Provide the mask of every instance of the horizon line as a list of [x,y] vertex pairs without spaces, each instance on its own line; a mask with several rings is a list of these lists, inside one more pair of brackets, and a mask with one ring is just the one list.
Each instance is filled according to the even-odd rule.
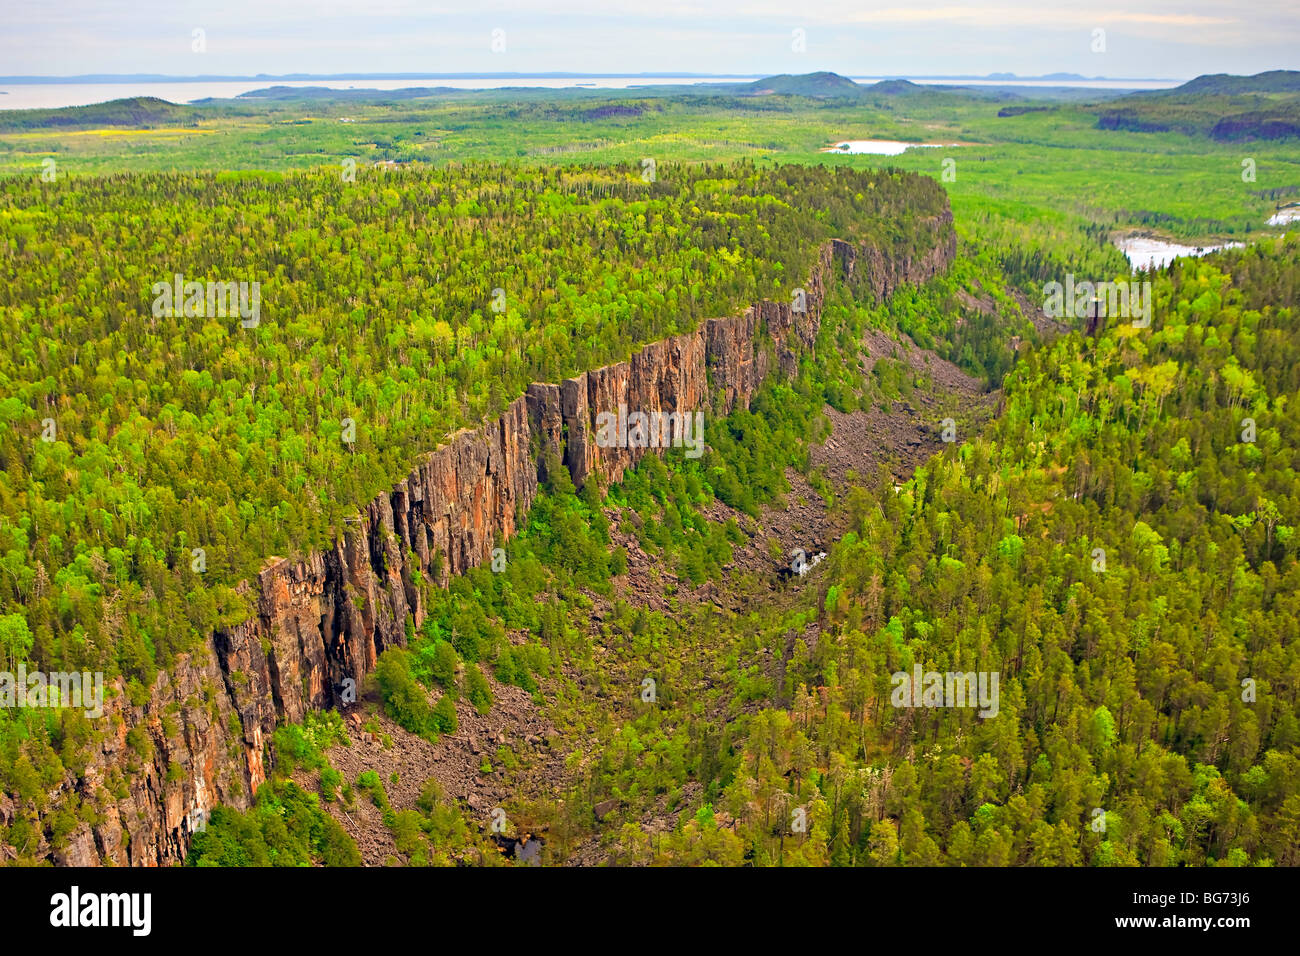
[[[133,82],[193,82],[343,80],[472,79],[546,78],[567,79],[603,79],[628,77],[722,79],[762,79],[774,76],[804,76],[835,71],[815,71],[803,74],[744,73],[700,73],[687,71],[583,72],[557,71],[514,71],[510,72],[445,72],[360,73],[212,74],[95,73],[58,75],[24,75],[0,76],[0,83],[16,84],[109,83],[118,80]],[[1156,77],[1086,76],[1075,73],[1058,72],[1048,74],[1024,75],[1008,72],[993,72],[986,74],[834,74],[850,79],[893,80],[1006,80],[1010,81],[1039,80],[1163,82],[1186,82],[1195,77]],[[1247,76],[1252,74],[1220,74],[1231,76]]]

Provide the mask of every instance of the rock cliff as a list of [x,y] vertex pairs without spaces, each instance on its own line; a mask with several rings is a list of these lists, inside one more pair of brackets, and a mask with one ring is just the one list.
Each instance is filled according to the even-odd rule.
[[786,301],[757,303],[737,315],[707,320],[695,331],[647,345],[627,360],[556,383],[535,383],[497,419],[474,430],[462,430],[420,461],[407,478],[341,529],[333,549],[295,560],[272,559],[254,581],[257,614],[244,623],[213,635],[207,647],[160,674],[143,703],[133,704],[121,684],[106,706],[110,730],[82,773],[64,787],[102,809],[93,822],[83,822],[47,856],[60,865],[159,865],[183,860],[194,824],[216,803],[245,808],[267,775],[267,741],[279,722],[297,721],[312,710],[342,706],[385,648],[405,643],[406,622],[422,623],[421,575],[445,586],[448,577],[488,560],[497,540],[514,535],[552,467],[566,467],[575,483],[617,481],[648,449],[602,445],[598,438],[598,415],[619,410],[704,413],[706,420],[747,405],[773,369],[789,376],[816,338],[828,282],[836,275],[875,295],[886,296],[902,282],[919,282],[947,268],[956,253],[951,214],[929,222],[934,244],[918,253],[893,257],[871,240],[855,245],[835,239],[823,245],[805,286]]

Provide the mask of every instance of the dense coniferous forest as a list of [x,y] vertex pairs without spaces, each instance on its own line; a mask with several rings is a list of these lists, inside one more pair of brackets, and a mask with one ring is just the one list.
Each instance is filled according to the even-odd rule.
[[[456,694],[455,651],[475,660],[482,640],[521,628],[535,636],[496,676],[533,687],[560,679],[560,713],[579,737],[596,734],[585,769],[559,798],[511,805],[522,826],[547,830],[556,862],[594,839],[613,864],[1057,866],[1295,865],[1300,822],[1296,645],[1295,430],[1284,413],[1300,384],[1294,371],[1300,248],[1294,238],[1179,266],[1155,279],[1159,318],[1150,330],[1114,322],[1095,340],[1075,331],[1024,357],[1005,378],[1005,412],[983,433],[935,458],[902,486],[870,478],[839,503],[850,519],[818,582],[793,604],[730,612],[687,603],[663,613],[617,600],[594,640],[584,637],[593,595],[619,596],[620,557],[610,550],[610,521],[591,496],[551,487],[501,576],[479,569],[456,582],[406,656],[380,676],[388,713],[418,731],[427,718],[401,710],[407,680]],[[910,321],[908,299],[867,310],[838,298],[818,351],[792,385],[769,385],[751,412],[733,414],[701,463],[650,458],[605,500],[617,518],[635,512],[640,547],[676,568],[682,582],[720,580],[744,531],[705,520],[700,507],[719,499],[751,514],[790,491],[783,469],[809,470],[799,442],[820,406],[854,384],[867,404],[890,401],[879,375],[864,381],[831,357],[834,338]],[[892,706],[893,673],[997,671],[1003,683],[996,717],[961,708]],[[473,845],[446,830],[457,812],[434,801],[392,826],[408,862],[425,863]],[[619,684],[647,671],[661,677],[657,704],[585,702],[577,687],[594,682],[617,701]],[[677,827],[657,835],[635,822],[666,799],[682,808]],[[946,295],[941,281],[919,292],[942,321]],[[621,816],[595,825],[592,807],[620,805]]]
[[[742,165],[661,168],[527,170],[473,165],[416,176],[364,172],[355,183],[335,175],[157,175],[80,180],[56,185],[9,179],[3,191],[5,281],[0,299],[8,348],[0,360],[3,504],[3,607],[26,621],[12,624],[31,659],[45,665],[120,671],[147,683],[175,654],[248,613],[233,589],[271,557],[322,547],[339,526],[457,428],[497,413],[532,381],[552,381],[627,357],[634,348],[767,298],[787,299],[808,272],[820,241],[832,236],[866,239],[906,254],[917,247],[907,222],[940,214],[943,195],[920,176],[797,167],[765,169]],[[196,282],[259,282],[260,314],[253,328],[239,315],[156,316],[154,283],[173,285],[176,273]],[[201,573],[192,566],[195,547],[205,552]]]
[[[1096,341],[1074,333],[1030,354],[1005,379],[1005,411],[986,433],[936,458],[897,490],[888,480],[854,491],[843,505],[852,517],[809,604],[779,615],[749,614],[729,623],[710,615],[666,632],[716,655],[703,667],[665,652],[683,671],[681,681],[727,669],[717,715],[684,701],[624,725],[610,748],[586,786],[633,802],[700,781],[705,789],[678,831],[654,844],[626,826],[606,842],[620,862],[894,865],[1295,865],[1300,832],[1300,767],[1297,763],[1296,524],[1300,511],[1293,480],[1300,437],[1285,410],[1295,399],[1300,246],[1293,237],[1208,261],[1188,261],[1156,279],[1157,323],[1149,331],[1116,322]],[[970,708],[892,707],[893,673],[923,671],[1001,673],[1000,712],[987,720]],[[763,660],[789,656],[780,684],[764,675]],[[792,807],[808,814],[804,836],[789,831]],[[698,636],[705,621],[732,633],[717,642]],[[632,614],[616,623],[631,635],[648,626]]]
[[[189,843],[186,866],[496,865],[527,844],[547,863],[634,865],[1041,866],[1291,866],[1300,862],[1300,659],[1297,655],[1300,431],[1300,240],[1261,233],[1263,217],[1300,187],[1285,143],[1295,100],[1286,74],[1245,86],[1213,76],[1183,92],[999,110],[1000,98],[890,86],[864,93],[830,73],[739,93],[485,97],[350,97],[305,104],[291,92],[210,109],[141,101],[1,118],[0,210],[0,667],[84,668],[122,676],[130,705],[143,708],[179,658],[253,612],[246,583],[274,556],[298,557],[333,543],[342,525],[456,430],[491,418],[535,381],[555,382],[764,299],[789,301],[826,238],[847,238],[902,261],[924,256],[951,196],[960,253],[939,275],[881,300],[862,278],[830,277],[819,332],[792,376],[769,376],[749,406],[711,423],[702,458],[651,454],[612,487],[553,468],[500,565],[418,585],[426,614],[363,680],[357,706],[279,725],[261,745],[267,780],[241,807],[218,806]],[[0,709],[0,859],[34,864],[57,856],[140,786],[179,793],[192,769],[173,763],[148,776],[157,745],[188,733],[180,706],[107,727],[72,709]],[[1153,283],[1151,325],[1110,317],[1094,334],[1039,309],[1047,281],[1130,278],[1115,232],[1145,228],[1205,241],[1244,235],[1252,244],[1136,277]],[[897,674],[996,674],[997,709],[898,705]],[[816,152],[869,122],[876,134],[915,137],[917,121],[957,138],[955,176],[936,183],[949,151],[914,150],[891,160]],[[159,313],[154,286],[182,281],[258,284],[258,315]],[[462,779],[410,772],[400,758],[432,751],[451,764],[464,743],[472,754]],[[1235,141],[1263,117],[1258,182],[1242,179]],[[807,575],[788,572],[792,547],[828,552]],[[27,168],[53,142],[61,171],[49,182]],[[110,773],[87,772],[106,739],[122,740]],[[858,454],[848,471],[827,469],[833,446]]]
[[[1075,333],[1031,354],[1005,380],[1006,410],[986,434],[932,461],[897,493],[886,487],[855,497],[851,528],[833,551],[817,617],[823,628],[815,649],[787,680],[788,706],[759,715],[749,728],[727,805],[743,815],[746,795],[791,789],[788,803],[818,806],[810,860],[875,864],[1190,865],[1300,862],[1300,780],[1295,597],[1300,580],[1295,530],[1300,514],[1295,478],[1300,436],[1288,411],[1300,386],[1300,245],[1293,237],[1208,261],[1186,261],[1156,280],[1157,324],[1148,331],[1117,323],[1095,342]],[[889,674],[921,664],[926,671],[1000,671],[1002,684],[1000,716],[985,720],[962,708],[891,708]],[[759,821],[751,819],[747,835],[774,853]]]

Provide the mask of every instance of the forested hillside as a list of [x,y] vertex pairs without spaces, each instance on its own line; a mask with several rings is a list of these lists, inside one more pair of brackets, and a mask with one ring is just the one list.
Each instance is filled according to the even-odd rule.
[[[1300,862],[1300,791],[1297,622],[1300,433],[1290,412],[1300,389],[1300,244],[1294,236],[1207,261],[1185,260],[1155,283],[1156,321],[1150,330],[1115,323],[1096,341],[1074,334],[1029,355],[1005,381],[1006,410],[988,433],[937,458],[896,493],[887,485],[853,500],[851,529],[833,550],[816,615],[821,635],[787,674],[788,703],[753,719],[722,805],[742,820],[738,838],[767,857],[864,864],[1289,864]],[[982,719],[971,708],[891,707],[891,673],[927,670],[1000,672],[1001,700],[997,717]],[[784,806],[810,806],[815,823],[806,842],[778,836],[756,795],[785,794]]]
[[[477,165],[390,176],[364,169],[352,183],[337,173],[154,175],[59,181],[7,179],[0,194],[0,330],[9,345],[0,358],[0,546],[7,655],[45,665],[120,671],[149,684],[156,668],[249,610],[233,589],[273,555],[295,555],[331,540],[339,525],[458,427],[497,412],[534,380],[555,380],[629,355],[634,346],[683,331],[763,297],[788,300],[823,239],[844,234],[907,253],[917,247],[909,228],[946,208],[941,191],[916,175],[740,164],[731,166],[533,169]],[[260,314],[253,328],[235,316],[156,316],[154,283],[188,280],[260,283]]]
[[[900,485],[870,480],[845,500],[849,528],[795,605],[693,603],[684,588],[665,610],[638,608],[610,589],[609,574],[626,581],[626,555],[606,559],[614,524],[636,527],[637,546],[690,582],[721,580],[747,532],[703,519],[715,495],[750,512],[789,489],[780,476],[786,465],[809,469],[797,439],[820,405],[856,382],[865,404],[889,403],[888,375],[858,380],[849,366],[827,360],[868,328],[909,324],[916,298],[944,319],[943,282],[869,313],[840,303],[794,387],[769,384],[752,411],[733,416],[700,465],[649,458],[599,509],[559,487],[540,500],[526,534],[512,544],[508,574],[477,572],[456,583],[409,659],[392,659],[386,694],[413,679],[454,688],[434,664],[449,635],[522,627],[538,636],[552,659],[520,650],[559,690],[553,714],[581,743],[569,760],[582,769],[556,800],[522,797],[509,811],[520,832],[547,831],[551,861],[605,859],[614,864],[841,865],[1296,865],[1300,835],[1297,615],[1297,428],[1286,413],[1300,389],[1300,243],[1293,238],[1178,266],[1155,280],[1155,322],[1149,330],[1114,322],[1095,340],[1076,332],[1027,354],[1005,379],[1005,411],[987,431],[949,449]],[[973,707],[895,707],[893,674],[914,669],[999,674],[997,713],[982,718]],[[392,816],[398,849],[414,862],[449,861],[469,851],[448,828],[457,811],[422,796],[418,809]],[[229,821],[203,847],[230,860],[243,822]],[[655,703],[629,699],[644,673],[657,677]],[[498,750],[525,781],[536,758]],[[674,826],[661,825],[664,806],[678,809]]]

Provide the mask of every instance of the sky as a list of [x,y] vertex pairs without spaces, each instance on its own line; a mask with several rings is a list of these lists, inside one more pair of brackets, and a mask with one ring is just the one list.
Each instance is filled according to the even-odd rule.
[[1090,4],[1036,0],[916,0],[479,0],[447,3],[430,0],[61,0],[56,5],[5,0],[4,25],[0,30],[0,75],[69,75],[93,73],[217,74],[519,72],[774,74],[827,70],[855,76],[1078,73],[1087,76],[1185,79],[1203,73],[1254,73],[1271,69],[1300,69],[1300,4],[1293,0],[1113,0]]

